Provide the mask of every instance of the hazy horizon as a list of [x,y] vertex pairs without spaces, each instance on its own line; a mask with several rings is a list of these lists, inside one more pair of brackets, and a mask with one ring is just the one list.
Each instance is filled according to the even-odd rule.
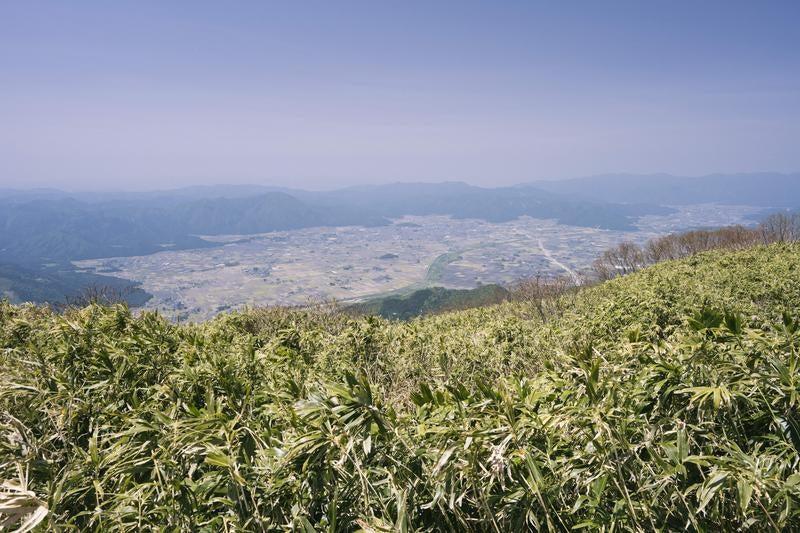
[[608,177],[629,177],[645,180],[655,180],[659,178],[700,179],[716,176],[740,176],[777,175],[800,178],[800,172],[785,172],[764,171],[760,172],[735,172],[727,173],[713,172],[708,174],[689,176],[681,176],[658,172],[640,174],[621,172],[598,174],[583,176],[570,176],[558,178],[543,178],[523,182],[494,185],[474,183],[464,180],[447,179],[437,180],[403,180],[372,182],[348,183],[343,184],[333,183],[323,187],[307,186],[295,186],[277,183],[236,182],[181,183],[173,185],[147,187],[105,188],[101,186],[71,187],[25,185],[17,186],[8,186],[0,185],[0,190],[21,191],[56,191],[66,193],[97,193],[101,194],[150,193],[170,192],[184,189],[201,188],[259,188],[291,191],[330,192],[343,189],[387,185],[426,185],[461,184],[488,189],[519,186],[547,182],[559,182],[586,179],[602,179]]
[[258,3],[237,4],[235,8],[209,3],[62,3],[45,1],[9,4],[0,8],[0,188],[50,187],[66,190],[161,190],[195,185],[248,184],[321,190],[361,184],[456,181],[492,186],[613,173],[700,175],[730,172],[796,172],[800,167],[800,33],[800,5],[795,2],[707,2],[637,3],[532,6],[522,2],[486,2],[381,4],[356,2],[272,6]]

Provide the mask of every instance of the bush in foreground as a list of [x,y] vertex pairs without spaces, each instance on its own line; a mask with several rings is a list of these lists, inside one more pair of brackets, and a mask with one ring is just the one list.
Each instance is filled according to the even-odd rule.
[[275,310],[226,315],[206,324],[176,326],[149,312],[134,317],[125,307],[92,306],[60,316],[40,308],[0,305],[0,417],[0,479],[19,481],[17,497],[32,509],[48,507],[41,527],[104,530],[428,530],[613,529],[778,530],[799,528],[800,371],[800,276],[794,276],[800,250],[790,245],[736,252],[716,252],[657,267],[580,292],[571,311],[549,322],[531,320],[539,314],[518,302],[398,324],[372,318],[354,319],[333,314]]

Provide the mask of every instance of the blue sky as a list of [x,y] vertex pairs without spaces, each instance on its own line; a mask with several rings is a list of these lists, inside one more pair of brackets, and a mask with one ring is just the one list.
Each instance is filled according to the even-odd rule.
[[141,189],[212,183],[258,183],[323,189],[357,183],[457,180],[486,185],[614,172],[695,174],[767,170],[788,172],[800,169],[800,1],[415,2],[349,1],[301,2],[43,2],[28,0],[0,4],[0,185],[68,188]]

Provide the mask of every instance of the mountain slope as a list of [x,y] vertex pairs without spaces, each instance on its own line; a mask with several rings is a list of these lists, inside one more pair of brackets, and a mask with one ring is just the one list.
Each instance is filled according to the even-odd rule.
[[52,200],[8,201],[0,207],[0,260],[18,263],[37,263],[43,261],[65,261],[103,257],[145,255],[166,249],[202,248],[216,245],[196,237],[205,234],[247,234],[330,225],[375,225],[388,223],[385,219],[366,210],[344,210],[333,207],[313,207],[285,193],[273,192],[256,196],[194,200],[167,207],[152,207],[148,205],[111,203],[94,204],[67,198]]
[[87,204],[71,199],[41,200],[0,205],[0,260],[20,264],[38,264],[42,262],[64,262],[69,260],[102,257],[140,255],[157,252],[163,249],[162,244],[169,244],[176,248],[208,246],[203,240],[175,230],[171,225],[159,225],[151,219],[127,217],[119,213],[108,213]]
[[258,310],[226,315],[206,324],[176,326],[149,312],[134,318],[126,309],[94,306],[59,317],[39,308],[0,306],[0,414],[1,479],[14,479],[23,471],[29,505],[47,504],[46,524],[53,528],[124,530],[154,527],[182,530],[254,529],[349,530],[563,530],[607,527],[619,530],[797,530],[800,526],[800,434],[797,375],[800,370],[800,245],[775,245],[734,252],[710,252],[676,262],[667,262],[569,296],[558,315],[545,322],[519,302],[402,322],[347,317],[324,310]]
[[387,220],[369,210],[345,210],[338,206],[318,206],[310,205],[288,194],[281,192],[273,192],[260,195],[235,198],[225,198],[205,199],[179,205],[164,215],[173,224],[188,233],[212,235],[223,234],[249,234],[314,227],[329,226],[359,225],[370,226],[388,224]]

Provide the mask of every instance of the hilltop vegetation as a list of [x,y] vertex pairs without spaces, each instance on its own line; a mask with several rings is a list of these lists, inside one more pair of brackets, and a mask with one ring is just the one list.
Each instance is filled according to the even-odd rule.
[[542,321],[539,311],[520,301],[402,322],[345,316],[330,309],[302,310],[268,309],[229,314],[200,325],[173,325],[152,312],[134,316],[124,307],[91,306],[60,315],[39,307],[0,305],[0,478],[13,481],[0,494],[0,512],[12,513],[9,501],[23,502],[45,528],[111,530],[175,529],[191,531],[249,530],[566,530],[574,528],[734,530],[797,529],[800,525],[799,454],[800,245],[778,244],[737,251],[714,251],[657,265],[572,294]]
[[592,275],[593,279],[606,280],[618,275],[632,273],[654,264],[664,261],[678,259],[707,251],[720,249],[739,250],[750,248],[759,244],[788,243],[800,243],[800,212],[792,213],[772,213],[762,220],[758,226],[749,228],[737,225],[713,229],[700,229],[666,235],[649,240],[643,247],[630,242],[623,242],[600,255],[593,264]]

